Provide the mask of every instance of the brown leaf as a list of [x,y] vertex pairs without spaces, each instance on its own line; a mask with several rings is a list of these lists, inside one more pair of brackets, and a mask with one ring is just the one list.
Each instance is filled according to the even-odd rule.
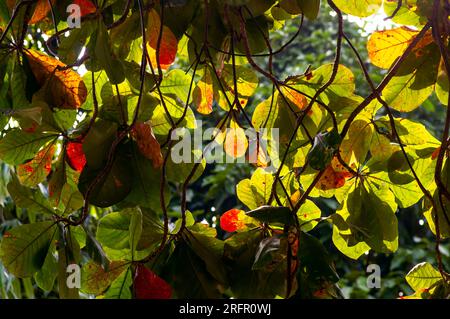
[[82,79],[78,73],[69,68],[65,69],[67,67],[65,64],[54,58],[33,50],[26,50],[25,53],[33,73],[39,85],[42,86],[46,85],[46,92],[52,100],[52,106],[65,109],[77,109],[85,102],[87,94],[87,89]]

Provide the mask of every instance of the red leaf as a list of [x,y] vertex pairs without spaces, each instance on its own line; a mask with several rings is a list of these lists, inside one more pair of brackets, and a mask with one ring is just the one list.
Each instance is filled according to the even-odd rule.
[[220,219],[220,226],[224,231],[229,232],[234,232],[238,230],[240,230],[246,227],[245,221],[244,220],[246,216],[244,212],[241,210],[235,209],[231,209],[223,214]]
[[[156,10],[152,9],[149,13],[148,24],[148,28],[147,28],[149,36],[148,45],[148,51],[151,63],[154,68],[156,68],[158,64],[158,60],[161,67],[164,70],[168,69],[175,60],[177,52],[178,46],[178,41],[176,37],[172,31],[166,26],[162,25],[162,33],[161,30],[161,20]],[[161,32],[162,38],[159,47],[159,52],[158,49],[158,40]],[[158,58],[156,54],[158,50]]]
[[154,273],[141,264],[138,264],[135,275],[134,280],[134,286],[135,294],[137,299],[170,299],[172,294],[172,289],[170,285],[165,281]]
[[82,144],[81,142],[70,142],[67,144],[66,151],[66,160],[70,167],[79,172],[81,172],[83,169],[86,163],[86,159],[85,155],[83,151]]
[[81,12],[81,16],[84,16],[93,13],[95,13],[97,10],[96,6],[89,0],[74,0],[74,4],[76,4],[80,6]]

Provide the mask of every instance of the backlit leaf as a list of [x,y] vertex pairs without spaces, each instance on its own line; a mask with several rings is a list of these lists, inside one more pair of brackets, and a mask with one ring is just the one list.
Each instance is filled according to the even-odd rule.
[[[369,51],[369,57],[372,63],[380,68],[389,69],[393,64],[405,51],[418,34],[418,31],[405,27],[400,27],[395,29],[374,32],[370,37],[367,43],[368,53]],[[430,31],[414,48],[413,52],[420,53],[417,51],[429,44],[433,41]]]
[[70,167],[79,172],[81,172],[83,169],[86,163],[86,157],[83,151],[83,147],[82,142],[69,142],[66,146],[66,158],[67,162],[70,166]]
[[198,83],[193,92],[193,100],[198,112],[204,114],[209,114],[212,112],[212,108],[214,97],[213,86],[213,82],[211,72],[205,65],[204,71],[204,75]]
[[160,168],[163,163],[163,154],[162,156],[160,145],[155,136],[153,132],[151,124],[147,123],[137,122],[134,126],[131,133],[136,142],[141,153],[143,155],[147,158],[152,161],[154,168]]
[[25,54],[28,59],[30,66],[37,81],[40,86],[45,86],[45,93],[49,96],[52,105],[56,107],[70,109],[77,109],[83,104],[86,99],[87,93],[86,87],[80,75],[64,64],[56,59],[33,50],[26,50]]
[[246,216],[244,211],[236,209],[231,209],[224,213],[220,218],[220,227],[225,231],[230,232],[234,232],[240,230],[242,230],[246,228],[245,219]]
[[20,165],[17,168],[17,174],[20,182],[24,185],[30,187],[36,186],[37,184],[41,182],[47,177],[51,170],[53,156],[55,152],[55,148],[54,144],[50,144],[37,153],[35,157],[30,161]]
[[360,17],[367,17],[377,12],[380,8],[382,4],[382,0],[362,0],[364,1],[356,0],[335,0],[334,2],[339,9],[348,14]]
[[[173,33],[168,27],[163,25],[161,30],[161,20],[157,11],[153,9],[149,12],[147,29],[148,31],[148,43],[147,47],[151,65],[156,69],[159,63],[162,69],[168,69],[169,67],[174,61],[176,57],[178,43],[177,39]],[[158,40],[161,32],[162,32],[161,40],[159,43]],[[158,42],[160,45],[158,48]]]

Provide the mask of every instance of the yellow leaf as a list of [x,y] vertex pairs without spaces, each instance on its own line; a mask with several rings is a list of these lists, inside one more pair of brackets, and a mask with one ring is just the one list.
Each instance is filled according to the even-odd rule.
[[[374,65],[388,70],[392,65],[405,51],[418,34],[420,32],[404,27],[400,27],[395,29],[383,31],[378,31],[373,33],[370,38],[367,45],[370,60]],[[425,35],[425,36],[416,46],[413,51],[417,54],[420,54],[420,49],[428,45],[433,42],[431,31]]]
[[58,60],[54,58],[33,50],[26,50],[25,53],[30,65],[32,71],[38,83],[41,87],[45,85],[47,90],[46,92],[51,98],[52,106],[65,109],[75,109],[80,107],[85,102],[87,94],[87,89],[82,79],[78,73],[69,68],[65,69],[66,65]]

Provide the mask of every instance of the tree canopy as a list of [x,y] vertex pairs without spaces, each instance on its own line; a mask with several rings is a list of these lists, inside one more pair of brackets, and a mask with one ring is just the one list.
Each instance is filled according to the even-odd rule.
[[[449,2],[442,0],[375,1],[315,0],[9,0],[0,2],[0,157],[3,173],[0,188],[0,298],[18,297],[23,285],[26,297],[98,298],[343,298],[333,251],[339,251],[339,257],[357,261],[372,253],[391,255],[401,249],[404,241],[399,230],[399,213],[414,206],[423,216],[435,242],[433,261],[425,260],[401,273],[414,293],[401,298],[449,298],[448,249],[450,226],[449,97]],[[234,191],[233,207],[226,211],[197,211],[205,203],[195,202],[199,181],[212,189],[219,179]],[[314,39],[309,24],[332,18],[332,54],[305,62],[300,60]],[[349,15],[368,19],[383,9],[394,28],[372,32],[361,50],[356,34],[347,31]],[[445,106],[442,127],[432,129],[415,115],[429,104]],[[276,62],[292,47],[287,64],[306,66],[301,72],[287,75]],[[325,223],[334,246],[326,245],[316,230]],[[236,184],[225,171],[210,169],[228,165],[240,177]],[[80,285],[69,285],[76,274],[80,266]],[[289,33],[282,33],[287,26],[295,29]],[[348,53],[354,63],[346,64]]]

